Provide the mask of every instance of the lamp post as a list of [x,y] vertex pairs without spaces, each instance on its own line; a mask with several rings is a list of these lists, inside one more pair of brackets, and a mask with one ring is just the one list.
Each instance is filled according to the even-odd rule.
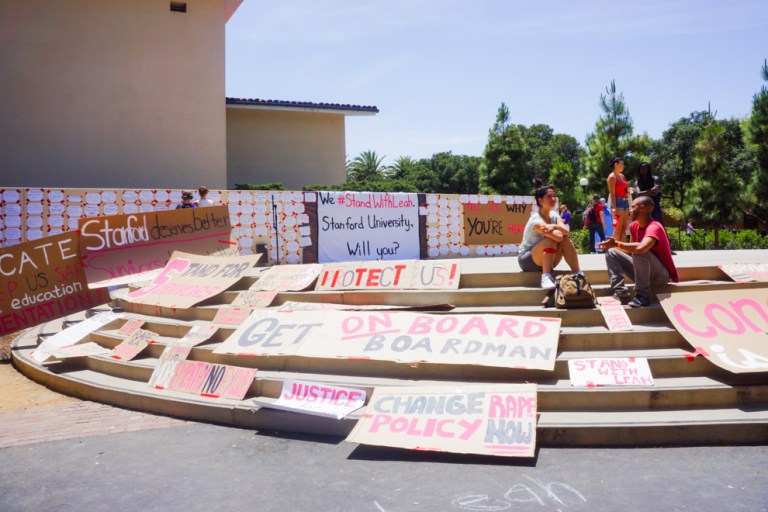
[[586,195],[587,193],[587,187],[589,183],[588,179],[586,178],[581,178],[579,182],[583,189],[584,194]]

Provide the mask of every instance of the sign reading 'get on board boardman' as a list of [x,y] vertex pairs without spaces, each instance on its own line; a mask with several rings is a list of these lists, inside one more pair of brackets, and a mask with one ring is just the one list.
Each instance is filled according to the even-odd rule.
[[0,334],[8,334],[109,302],[109,295],[106,289],[89,290],[85,277],[78,248],[77,233],[68,232],[0,249],[0,326]]
[[121,284],[131,281],[131,276],[163,268],[169,260],[171,253],[175,251],[204,255],[237,254],[237,246],[231,240],[230,216],[226,206],[191,208],[153,212],[82,218],[79,223],[80,246],[87,278],[91,288]]

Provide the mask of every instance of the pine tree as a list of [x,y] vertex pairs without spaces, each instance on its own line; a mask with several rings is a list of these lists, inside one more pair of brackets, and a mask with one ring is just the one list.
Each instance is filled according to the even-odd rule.
[[[760,91],[754,95],[752,113],[748,125],[749,141],[756,146],[757,152],[758,168],[751,187],[755,200],[753,212],[764,226],[768,223],[768,88],[764,84]],[[762,77],[768,83],[768,58],[762,68]]]
[[590,181],[594,186],[593,190],[597,190],[604,182],[610,170],[610,159],[616,156],[624,156],[631,147],[633,131],[633,122],[628,110],[622,93],[617,93],[615,80],[611,80],[610,86],[606,88],[606,93],[600,95],[600,105],[602,113],[595,126],[595,131],[588,135],[586,141],[588,154],[585,161],[585,165]]
[[479,192],[485,194],[526,194],[530,193],[532,177],[527,164],[527,158],[528,148],[517,126],[509,124],[509,109],[503,102],[498,110],[496,120],[493,126],[489,131],[489,139],[484,151],[483,159],[479,171]]

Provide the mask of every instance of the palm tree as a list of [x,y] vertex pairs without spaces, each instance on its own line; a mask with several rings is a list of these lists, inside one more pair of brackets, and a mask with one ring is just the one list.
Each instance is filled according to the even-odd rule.
[[350,162],[347,165],[347,181],[373,181],[382,179],[389,167],[382,165],[385,156],[379,157],[375,151],[369,150],[362,152]]

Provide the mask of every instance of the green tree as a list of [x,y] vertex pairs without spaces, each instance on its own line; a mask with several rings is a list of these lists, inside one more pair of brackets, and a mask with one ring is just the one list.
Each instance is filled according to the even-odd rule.
[[622,93],[617,93],[615,80],[611,80],[610,86],[606,87],[606,93],[600,95],[601,116],[596,123],[594,131],[586,137],[587,155],[584,162],[592,190],[603,190],[606,177],[610,171],[610,159],[616,156],[623,156],[630,150],[633,132],[633,122],[628,110]]
[[[749,141],[754,145],[758,167],[749,188],[753,201],[752,213],[765,227],[768,222],[768,89],[764,83],[759,92],[754,95],[751,115],[748,125],[748,133]],[[768,83],[768,58],[762,68],[762,79]]]
[[479,190],[479,170],[482,159],[479,157],[463,155],[454,155],[450,152],[435,153],[430,159],[422,162],[436,178],[437,183],[431,192],[450,194],[476,194]]
[[715,249],[719,248],[719,231],[723,225],[731,224],[739,220],[740,210],[734,206],[741,204],[743,191],[743,182],[739,176],[735,176],[728,171],[726,153],[728,149],[726,128],[722,122],[712,121],[704,130],[695,147],[695,154],[693,162],[693,182],[689,192],[692,198],[687,214],[696,222],[713,228]]
[[379,157],[375,151],[367,150],[362,152],[350,162],[347,165],[347,182],[357,182],[381,180],[388,168],[383,165],[384,156]]
[[388,171],[388,176],[393,179],[404,179],[416,172],[419,164],[416,160],[409,156],[399,156],[390,167]]
[[528,148],[517,126],[509,124],[509,109],[503,102],[498,110],[495,123],[489,131],[489,139],[484,151],[483,160],[479,169],[479,192],[486,194],[515,194],[526,193],[530,188],[531,177],[526,160]]

